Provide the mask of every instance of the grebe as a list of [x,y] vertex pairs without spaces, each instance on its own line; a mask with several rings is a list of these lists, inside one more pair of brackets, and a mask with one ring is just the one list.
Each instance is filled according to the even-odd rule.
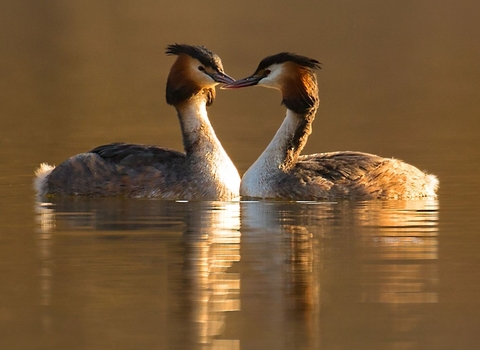
[[217,138],[208,118],[206,107],[213,103],[215,96],[215,86],[220,83],[231,83],[235,81],[225,74],[219,56],[202,46],[174,44],[167,46],[166,54],[178,56],[170,70],[166,87],[166,102],[176,108],[181,127],[185,153],[155,146],[116,143],[100,146],[88,152],[71,157],[55,168],[43,163],[36,172],[35,187],[39,195],[50,195],[67,196],[71,195],[100,196],[156,197],[167,199],[206,200],[229,200],[239,196],[240,175]]
[[280,90],[283,98],[282,103],[287,108],[286,117],[272,140],[265,150],[243,176],[240,187],[240,193],[242,197],[287,199],[292,200],[351,199],[392,199],[426,197],[435,197],[438,184],[437,178],[433,175],[426,174],[415,167],[399,160],[380,157],[372,154],[349,151],[300,155],[312,130],[312,124],[319,104],[317,80],[314,70],[320,68],[320,63],[316,60],[295,54],[284,52],[263,59],[253,75],[221,87],[228,89],[257,85]]

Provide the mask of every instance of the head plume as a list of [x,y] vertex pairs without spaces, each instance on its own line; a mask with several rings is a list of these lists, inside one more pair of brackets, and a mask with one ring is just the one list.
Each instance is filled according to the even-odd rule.
[[219,71],[219,72],[223,72],[223,66],[220,57],[205,47],[203,46],[195,46],[184,44],[172,44],[167,46],[166,51],[166,55],[178,55],[185,54],[191,57],[196,59],[206,66],[210,67]]
[[282,52],[265,58],[260,62],[257,68],[257,71],[260,71],[264,69],[273,64],[279,64],[287,62],[292,62],[297,64],[303,67],[313,70],[317,69],[321,69],[320,62],[314,59],[292,53],[286,52]]

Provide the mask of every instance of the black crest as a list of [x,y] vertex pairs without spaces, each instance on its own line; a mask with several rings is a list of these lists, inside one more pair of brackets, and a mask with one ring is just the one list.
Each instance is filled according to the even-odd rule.
[[259,64],[257,70],[258,71],[266,68],[273,64],[280,64],[286,62],[293,62],[305,67],[312,69],[321,69],[320,62],[314,59],[308,58],[308,57],[295,54],[287,52],[283,52],[264,58]]
[[206,66],[208,66],[220,72],[223,72],[223,68],[220,57],[205,47],[203,46],[195,46],[184,44],[173,44],[167,46],[166,51],[166,55],[176,55],[185,54],[190,56],[196,59]]

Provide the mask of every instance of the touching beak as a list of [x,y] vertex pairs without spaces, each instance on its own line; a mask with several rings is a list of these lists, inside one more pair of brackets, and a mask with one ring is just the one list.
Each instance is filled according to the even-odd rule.
[[226,74],[221,72],[217,72],[217,73],[210,74],[211,78],[215,81],[219,83],[228,84],[234,83],[235,81],[235,80]]
[[253,75],[242,79],[238,80],[232,83],[229,83],[221,87],[221,89],[235,89],[240,88],[257,85],[260,80],[263,79],[263,76],[257,75]]

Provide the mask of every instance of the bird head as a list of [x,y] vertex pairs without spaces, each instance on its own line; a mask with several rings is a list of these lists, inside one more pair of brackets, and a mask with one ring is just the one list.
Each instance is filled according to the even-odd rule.
[[235,81],[225,73],[220,57],[203,46],[194,46],[183,44],[173,44],[166,47],[166,54],[178,56],[171,68],[167,81],[166,95],[167,103],[173,105],[177,105],[182,103],[201,92],[205,94],[207,101],[207,105],[212,104],[215,97],[215,86],[220,83],[228,84]]
[[253,74],[243,79],[238,80],[232,83],[228,83],[221,88],[224,89],[234,89],[257,85],[280,90],[283,98],[282,103],[288,108],[297,113],[304,113],[314,108],[318,107],[318,89],[316,77],[314,73],[315,69],[320,69],[320,64],[317,60],[287,52],[283,52],[278,54],[266,57],[261,61]]

